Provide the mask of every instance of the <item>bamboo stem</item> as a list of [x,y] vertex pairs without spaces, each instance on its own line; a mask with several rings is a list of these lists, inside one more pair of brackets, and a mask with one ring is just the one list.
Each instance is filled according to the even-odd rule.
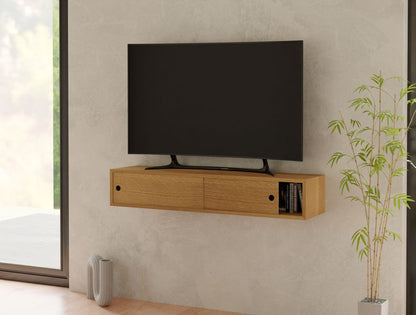
[[[369,205],[368,210],[367,227],[367,242],[368,246],[367,265],[367,297],[368,299],[372,297],[372,285],[373,271],[372,266],[374,257],[372,247],[370,228],[371,224],[371,213],[369,212],[371,208],[371,199],[368,197],[366,201],[368,200]],[[371,147],[375,146],[374,145],[375,124],[376,118],[376,105],[375,100],[373,96],[370,91],[373,102],[372,104],[373,110],[371,134]],[[369,180],[369,187],[371,187],[372,179],[372,173],[370,168],[368,172]],[[370,155],[370,161],[374,158],[373,149]]]
[[[378,240],[379,235],[377,235],[377,231],[379,215],[379,199],[376,203],[376,208],[374,228],[374,240],[375,242],[373,248],[373,254],[374,258],[373,265],[373,290],[372,299],[377,299],[377,276],[374,280],[374,274],[377,274],[377,260],[379,260],[379,250],[380,244]],[[377,152],[379,158],[381,151],[381,112],[382,98],[381,83],[378,88],[379,93],[378,98],[378,131],[377,129],[378,137]],[[377,188],[376,194],[380,194],[380,172],[376,172],[376,179],[377,181],[376,186],[376,190]],[[380,70],[379,76],[380,80],[382,74]]]

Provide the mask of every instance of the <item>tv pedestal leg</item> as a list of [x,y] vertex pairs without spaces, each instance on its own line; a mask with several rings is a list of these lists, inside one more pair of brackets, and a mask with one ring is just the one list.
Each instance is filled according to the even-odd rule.
[[273,176],[272,172],[270,170],[267,159],[262,159],[263,165],[260,169],[238,168],[228,167],[206,166],[201,166],[183,165],[178,162],[176,155],[170,155],[171,159],[170,164],[161,166],[150,167],[146,168],[146,170],[169,169],[189,169],[212,170],[217,170],[234,171],[243,172],[262,173],[267,174]]

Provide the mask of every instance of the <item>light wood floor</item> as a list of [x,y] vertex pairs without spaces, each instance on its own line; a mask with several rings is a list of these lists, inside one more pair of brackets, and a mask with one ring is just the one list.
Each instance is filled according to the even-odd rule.
[[34,315],[84,315],[102,314],[106,315],[117,314],[164,315],[229,315],[238,313],[225,312],[181,306],[118,298],[114,298],[111,305],[107,307],[100,307],[92,300],[88,300],[85,294],[71,292],[69,289],[65,288],[25,283],[12,281],[0,280],[0,314],[9,315],[29,314]]

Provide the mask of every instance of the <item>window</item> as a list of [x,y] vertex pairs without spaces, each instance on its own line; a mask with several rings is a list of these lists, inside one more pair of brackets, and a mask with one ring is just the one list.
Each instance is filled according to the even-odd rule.
[[54,281],[64,285],[67,281],[67,111],[67,1],[51,0],[3,0],[0,5],[0,191],[0,262],[1,276],[22,272],[34,274],[32,278],[47,277],[61,278]]

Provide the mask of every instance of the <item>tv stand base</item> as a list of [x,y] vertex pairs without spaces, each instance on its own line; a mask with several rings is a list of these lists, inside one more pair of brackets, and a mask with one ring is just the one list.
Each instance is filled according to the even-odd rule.
[[176,155],[170,155],[171,159],[171,163],[163,166],[147,167],[146,170],[165,169],[190,169],[211,170],[215,170],[234,171],[245,172],[260,173],[267,174],[273,176],[273,174],[270,170],[267,159],[262,159],[263,165],[260,169],[239,168],[227,167],[205,166],[199,166],[183,165],[178,162]]

